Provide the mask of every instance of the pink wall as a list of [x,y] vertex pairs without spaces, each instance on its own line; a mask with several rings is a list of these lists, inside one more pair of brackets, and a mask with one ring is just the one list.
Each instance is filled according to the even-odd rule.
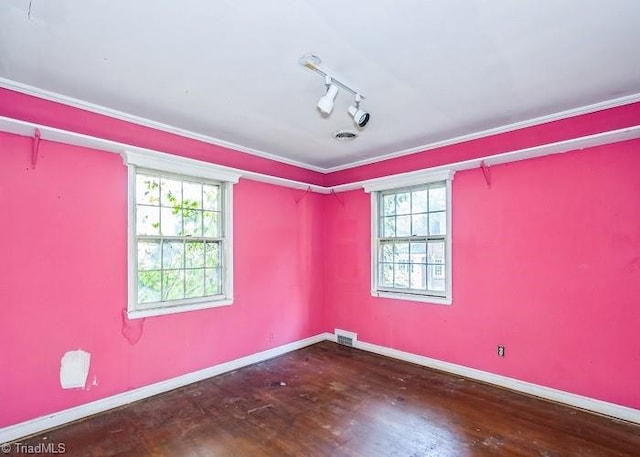
[[[360,191],[324,196],[243,180],[235,186],[234,204],[235,266],[235,303],[228,307],[146,319],[141,341],[131,346],[122,334],[121,312],[126,305],[126,169],[117,155],[43,141],[36,171],[30,169],[31,139],[0,133],[0,206],[4,212],[0,232],[5,243],[0,255],[0,321],[7,324],[0,333],[0,366],[7,367],[0,378],[0,427],[16,423],[180,375],[339,327],[359,332],[359,339],[640,409],[640,340],[636,337],[640,322],[640,198],[638,141],[492,167],[492,188],[487,188],[479,169],[457,173],[453,184],[454,300],[452,307],[373,298],[369,295],[370,247],[369,196]],[[414,155],[326,176],[0,89],[0,114],[249,170],[315,183],[334,184],[420,168],[636,124],[640,116],[640,103]],[[90,380],[98,383],[87,390],[62,391],[57,380],[61,354],[79,347],[92,353]],[[495,345],[506,344],[507,357],[499,359],[495,354]]]
[[[635,408],[640,408],[640,305],[640,140],[491,167],[491,189],[487,186],[480,170],[458,171],[453,182],[453,306],[445,306],[370,297],[370,196],[362,191],[352,191],[326,201],[327,209],[326,305],[331,325],[356,332],[361,340]],[[496,345],[506,345],[506,358],[496,356]]]
[[[27,138],[0,133],[0,207],[3,213],[0,234],[3,244],[0,260],[0,365],[3,369],[0,384],[0,427],[6,426],[204,368],[323,332],[323,198],[311,193],[296,203],[302,192],[241,179],[234,191],[235,302],[232,306],[145,319],[142,338],[132,347],[121,333],[121,310],[126,307],[127,172],[118,155],[43,141],[36,170],[30,170],[31,141]],[[92,353],[89,381],[98,381],[87,390],[61,390],[58,377],[61,356],[67,351],[81,348]]]
[[537,146],[637,125],[640,120],[640,102],[555,121],[526,128],[481,138],[400,157],[328,174],[325,178],[325,186],[331,186],[437,166]]
[[0,87],[0,116],[12,118],[44,125],[154,150],[212,162],[222,165],[314,184],[323,185],[324,174],[211,144],[124,121],[13,91]]

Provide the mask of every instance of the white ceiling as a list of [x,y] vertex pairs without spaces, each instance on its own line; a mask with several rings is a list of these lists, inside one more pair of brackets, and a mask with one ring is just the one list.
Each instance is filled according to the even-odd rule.
[[[245,0],[212,1],[208,0],[1,0],[0,9],[0,85],[11,87],[14,82],[206,136],[318,169],[332,169],[535,118],[640,93],[640,0],[450,0],[446,1],[408,0],[281,0],[275,1]],[[323,119],[314,106],[324,91],[323,78],[297,63],[306,52],[321,56],[322,64],[363,92],[367,97],[362,106],[371,112],[371,121],[353,143],[338,143],[331,137],[335,130],[355,127],[345,112],[353,97],[341,90],[332,116]]]

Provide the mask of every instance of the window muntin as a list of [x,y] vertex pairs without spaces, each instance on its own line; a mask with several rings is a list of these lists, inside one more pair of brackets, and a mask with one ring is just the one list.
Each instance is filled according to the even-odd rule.
[[135,310],[141,310],[186,305],[225,298],[225,246],[224,201],[225,183],[162,173],[150,170],[138,169],[135,175],[135,259],[130,259],[136,264],[135,299]]
[[447,268],[448,229],[447,224],[448,218],[447,181],[440,181],[432,183],[397,189],[378,191],[377,196],[377,211],[375,251],[376,256],[374,289],[378,292],[385,292],[443,298],[448,297]]

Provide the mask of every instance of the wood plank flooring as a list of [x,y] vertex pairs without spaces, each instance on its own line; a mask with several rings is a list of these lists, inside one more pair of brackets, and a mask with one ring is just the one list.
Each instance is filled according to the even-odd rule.
[[[543,457],[576,456],[585,457],[640,456],[640,426],[596,415],[432,370],[327,342],[323,342],[301,350],[114,410],[22,441],[22,446],[62,445],[66,456],[147,456],[202,457],[206,456],[259,457],[263,456],[400,457],[530,456]],[[24,455],[14,445],[11,454]]]

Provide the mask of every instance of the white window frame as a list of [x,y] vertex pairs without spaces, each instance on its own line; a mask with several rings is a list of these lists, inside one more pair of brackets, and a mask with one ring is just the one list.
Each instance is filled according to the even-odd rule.
[[[453,301],[452,290],[452,190],[451,184],[455,171],[446,169],[447,170],[431,171],[427,170],[380,178],[369,181],[363,184],[364,191],[371,194],[371,295],[375,297],[396,299],[446,305],[451,305]],[[447,228],[445,238],[445,291],[442,296],[434,295],[428,291],[424,293],[381,290],[378,283],[378,248],[380,235],[379,210],[379,196],[381,192],[434,183],[444,181],[447,195],[446,204],[446,214]]]
[[[229,305],[233,304],[233,185],[239,181],[241,173],[231,169],[202,161],[151,151],[142,150],[122,152],[123,161],[128,168],[128,317],[132,319],[163,315],[197,310]],[[214,181],[220,184],[223,197],[222,203],[223,211],[222,233],[223,231],[222,254],[223,269],[222,296],[206,297],[168,301],[161,306],[151,307],[147,304],[138,304],[138,264],[137,257],[138,253],[136,223],[136,176],[138,171],[176,176],[180,179],[202,181]]]

